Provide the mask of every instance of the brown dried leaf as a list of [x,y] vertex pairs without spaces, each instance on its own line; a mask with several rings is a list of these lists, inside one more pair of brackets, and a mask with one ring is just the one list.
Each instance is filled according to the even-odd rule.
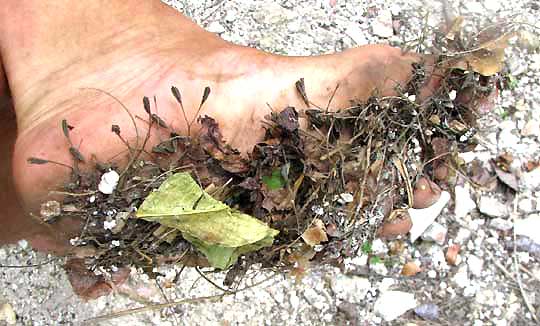
[[288,258],[289,263],[293,264],[293,267],[291,271],[291,275],[295,277],[297,283],[300,281],[310,267],[311,266],[310,261],[316,254],[312,247],[306,245],[302,245],[302,246],[289,255]]
[[201,146],[208,155],[217,160],[220,161],[221,167],[226,171],[237,174],[249,171],[250,167],[249,163],[242,157],[238,151],[232,148],[224,141],[217,122],[213,119],[207,116],[198,119],[199,123],[201,123],[202,127],[199,139]]
[[319,219],[315,219],[310,227],[304,231],[304,232],[301,236],[305,243],[310,246],[314,246],[324,242],[328,241],[328,239],[325,228],[324,223]]
[[263,192],[264,198],[262,202],[262,207],[268,211],[268,212],[272,212],[274,210],[284,210],[292,208],[292,201],[288,200],[290,191],[286,188],[279,189],[273,190],[269,190],[264,184],[263,188]]
[[238,156],[232,155],[228,155],[224,157],[224,158],[220,163],[221,166],[225,171],[236,174],[247,173],[250,169],[250,167],[246,161],[242,159],[241,160],[238,154]]
[[482,44],[471,52],[466,54],[451,64],[451,67],[466,70],[472,69],[474,71],[485,76],[491,76],[499,72],[503,67],[504,55],[504,51],[508,44],[509,39],[514,36],[514,33],[507,33],[495,39]]
[[292,132],[296,131],[299,127],[298,114],[293,107],[287,107],[277,114],[273,113],[272,116],[272,120],[279,126],[287,131]]
[[96,275],[85,266],[84,259],[72,258],[67,261],[64,267],[66,271],[69,280],[75,293],[83,299],[86,300],[94,299],[106,295],[111,292],[112,288],[111,284],[119,284],[124,282],[129,275],[129,269],[123,268],[112,275],[112,279],[108,281],[101,275]]

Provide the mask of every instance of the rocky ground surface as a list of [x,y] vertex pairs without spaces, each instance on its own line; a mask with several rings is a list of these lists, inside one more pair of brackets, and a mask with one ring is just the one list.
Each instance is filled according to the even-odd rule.
[[[246,289],[213,301],[191,302],[173,307],[128,314],[124,317],[92,322],[101,325],[174,325],[178,324],[195,325],[345,325],[533,325],[540,316],[540,168],[534,168],[534,160],[539,160],[540,146],[540,42],[531,24],[536,24],[540,8],[536,0],[478,1],[453,1],[454,12],[465,17],[471,28],[504,20],[523,23],[521,33],[507,50],[507,64],[512,76],[512,89],[502,91],[495,109],[481,118],[480,143],[475,150],[461,155],[463,161],[484,166],[483,173],[499,176],[479,188],[466,183],[449,191],[456,194],[429,229],[413,244],[408,240],[388,242],[377,240],[365,248],[360,256],[346,262],[345,272],[327,267],[315,268],[299,281],[285,275],[274,275],[269,271],[251,271],[238,289]],[[423,51],[429,39],[417,39],[422,35],[431,35],[426,26],[438,27],[443,19],[442,3],[433,1],[397,1],[291,0],[273,1],[265,0],[197,1],[167,0],[169,4],[185,13],[207,29],[233,42],[281,54],[304,55],[328,53],[359,45],[378,43],[407,46]],[[116,293],[85,303],[74,295],[62,267],[62,260],[33,251],[24,240],[17,245],[0,248],[0,324],[15,318],[18,325],[80,324],[88,318],[155,303],[222,294],[222,290],[208,282],[194,268],[162,267],[157,283],[134,270],[128,284],[117,289]],[[509,172],[503,175],[488,162],[505,153]],[[225,277],[221,272],[205,275],[219,286]],[[518,190],[515,195],[502,182]],[[15,269],[15,265],[35,266]]]

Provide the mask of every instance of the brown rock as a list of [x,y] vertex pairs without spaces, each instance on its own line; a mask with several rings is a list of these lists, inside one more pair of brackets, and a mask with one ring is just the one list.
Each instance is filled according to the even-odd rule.
[[446,257],[447,263],[450,265],[454,265],[454,267],[457,263],[457,260],[460,249],[460,245],[458,244],[452,244],[454,245],[450,245],[448,249],[447,248]]
[[407,211],[403,209],[397,209],[392,212],[388,218],[381,227],[378,232],[379,236],[383,238],[394,238],[400,235],[404,235],[409,232],[412,227],[412,222],[410,217]]
[[417,209],[421,209],[429,207],[435,203],[440,198],[441,192],[440,187],[426,177],[422,177],[416,183],[413,195],[413,208]]
[[407,262],[403,267],[401,274],[405,276],[413,276],[420,272],[421,272],[421,268],[418,266],[413,262]]

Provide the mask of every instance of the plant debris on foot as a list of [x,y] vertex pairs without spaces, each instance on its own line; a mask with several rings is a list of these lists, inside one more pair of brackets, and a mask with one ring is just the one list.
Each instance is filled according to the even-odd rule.
[[[392,238],[402,236],[412,228],[411,219],[407,210],[414,205],[422,209],[436,203],[443,190],[454,184],[460,167],[457,153],[475,145],[476,118],[481,114],[477,108],[495,97],[501,81],[497,74],[503,40],[502,36],[462,55],[440,55],[436,67],[442,75],[439,88],[427,98],[421,98],[420,90],[426,81],[426,66],[423,62],[412,64],[412,78],[408,84],[395,90],[396,96],[379,97],[375,94],[367,100],[336,111],[310,109],[300,112],[290,106],[267,116],[265,138],[253,148],[247,159],[224,141],[218,123],[210,116],[197,116],[210,95],[210,87],[205,88],[196,118],[189,120],[185,114],[180,91],[174,86],[171,91],[182,111],[188,127],[188,135],[182,136],[152,110],[149,99],[144,97],[143,105],[148,115],[148,131],[141,148],[129,144],[122,138],[120,128],[115,124],[110,129],[127,145],[130,155],[129,165],[125,168],[99,163],[85,173],[78,166],[91,163],[71,143],[68,132],[74,127],[62,120],[62,130],[69,142],[69,151],[73,156],[72,180],[66,184],[62,203],[47,201],[42,207],[42,219],[51,225],[68,215],[81,221],[83,225],[79,235],[71,240],[72,245],[87,252],[81,263],[96,274],[116,273],[123,266],[136,266],[153,277],[154,266],[169,263],[230,269],[226,284],[233,286],[236,277],[253,264],[290,272],[298,278],[313,264],[332,264],[343,267],[345,258],[357,256],[376,235]],[[153,127],[167,130],[170,136],[147,152],[146,144]],[[306,105],[310,105],[302,78],[295,85]],[[30,164],[56,164],[44,158],[28,158]],[[195,121],[202,127],[196,136],[191,134]],[[300,129],[299,116],[307,120],[307,129]],[[484,61],[478,54],[479,50],[486,52],[489,58]],[[415,268],[409,268],[404,274],[416,274]],[[90,290],[86,287],[79,294],[83,295]]]

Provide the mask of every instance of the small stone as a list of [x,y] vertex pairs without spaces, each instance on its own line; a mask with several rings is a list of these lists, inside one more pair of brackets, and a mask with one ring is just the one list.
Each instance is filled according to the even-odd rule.
[[366,295],[371,288],[371,282],[367,278],[356,276],[348,276],[343,274],[339,274],[331,280],[330,285],[337,298],[347,302],[356,303],[361,303],[364,299]]
[[538,167],[529,172],[524,172],[521,176],[520,181],[520,185],[527,189],[528,190],[535,190],[540,189],[540,167]]
[[429,320],[435,320],[439,318],[439,308],[437,305],[433,304],[425,304],[420,306],[419,306],[414,309],[415,314],[424,319]]
[[375,313],[386,321],[391,321],[397,318],[407,312],[408,310],[413,309],[417,306],[417,303],[414,294],[400,291],[386,291],[379,297],[375,303],[374,308]]
[[460,261],[461,261],[459,253],[461,246],[458,244],[453,244],[448,247],[448,248],[445,256],[447,264],[455,266],[459,265]]
[[488,196],[482,196],[479,201],[478,206],[480,212],[488,216],[495,217],[506,217],[510,214],[507,206],[494,197]]
[[213,21],[205,28],[210,32],[218,34],[224,33],[227,30],[217,21]]
[[486,289],[479,291],[476,293],[475,300],[478,304],[485,305],[493,307],[497,305],[495,301],[495,293],[493,290],[489,289]]
[[108,220],[104,221],[104,229],[107,230],[112,230],[117,224],[115,219],[111,219],[113,220]]
[[426,231],[422,234],[422,239],[424,240],[431,241],[435,242],[440,245],[443,245],[446,239],[447,232],[447,228],[436,222],[434,222],[434,223],[430,225]]
[[470,230],[467,228],[460,228],[454,240],[454,242],[460,244],[464,244],[468,241],[472,234],[471,230]]
[[28,249],[29,245],[28,241],[24,239],[18,241],[18,245],[21,249],[25,250]]
[[116,171],[112,170],[110,171],[105,173],[101,176],[101,180],[98,186],[98,190],[104,194],[112,194],[114,191],[117,185],[120,178],[119,174]]
[[15,312],[11,304],[8,303],[4,303],[0,308],[0,321],[4,321],[7,325],[15,325],[17,321],[17,317]]
[[518,203],[518,209],[525,213],[530,213],[534,211],[535,209],[533,202],[530,198],[522,198]]
[[450,195],[447,191],[443,191],[438,201],[430,207],[422,209],[415,209],[411,208],[407,210],[410,216],[412,223],[412,227],[410,230],[410,239],[412,243],[417,240],[422,234],[434,221],[440,214],[442,210],[447,204],[450,199]]
[[237,16],[237,11],[235,10],[227,10],[227,11],[224,17],[224,20],[228,22],[232,22],[236,20]]
[[525,137],[540,137],[540,121],[536,120],[530,120],[525,123],[525,124],[521,130],[521,135]]
[[515,125],[511,125],[513,126],[505,126],[501,131],[498,136],[498,147],[500,150],[511,149],[515,149],[519,143],[521,138],[513,133],[516,129]]
[[388,248],[387,246],[381,239],[377,238],[372,242],[371,247],[372,254],[377,255],[383,255],[387,253],[388,252]]
[[91,195],[89,198],[89,203],[94,203],[96,199],[96,196],[95,195]]
[[389,272],[386,266],[381,262],[382,263],[378,263],[370,265],[370,269],[374,272],[379,275],[384,276],[388,275]]
[[482,14],[486,13],[485,12],[484,5],[483,7],[482,3],[473,1],[466,1],[468,2],[464,3],[466,10],[471,13]]
[[491,220],[490,220],[489,224],[490,228],[501,231],[506,231],[511,230],[513,226],[512,222],[506,219],[500,218],[496,218]]
[[409,262],[405,264],[402,269],[401,274],[405,276],[413,276],[421,272],[421,268],[414,262]]
[[291,292],[289,296],[289,301],[293,310],[299,309],[298,308],[300,304],[300,301],[297,295],[296,296],[296,292]]
[[340,198],[343,202],[344,203],[349,203],[353,202],[354,198],[352,194],[350,193],[342,193],[341,195],[340,193]]
[[360,27],[357,23],[352,23],[352,22],[347,25],[347,26],[345,30],[345,34],[351,38],[358,46],[365,45],[369,43],[368,39],[367,39],[365,34],[366,34]]
[[[486,10],[487,9],[489,11],[494,13],[494,12],[498,11],[501,7],[501,3],[497,1],[484,1],[482,2]],[[485,12],[481,12],[484,14],[485,14]]]
[[540,215],[531,215],[524,219],[519,219],[515,221],[514,227],[516,235],[526,236],[527,237],[540,246]]
[[455,207],[454,212],[457,218],[462,218],[466,217],[468,213],[475,209],[476,209],[476,204],[472,198],[468,187],[462,186],[456,186],[454,191],[455,193]]
[[393,32],[392,15],[389,10],[381,10],[378,15],[375,19],[372,24],[372,33],[382,38],[388,38],[393,36]]
[[457,95],[457,91],[456,90],[451,90],[448,94],[451,101],[452,99],[452,101],[456,99]]
[[55,217],[59,216],[61,213],[61,204],[57,201],[51,200],[53,201],[48,201],[42,204],[41,203],[40,214],[41,216],[44,221],[48,221]]
[[429,270],[427,274],[429,278],[432,278],[433,279],[437,277],[437,272],[433,270]]
[[480,277],[482,273],[484,261],[477,256],[473,255],[469,255],[467,258],[467,265],[471,274],[477,277]]
[[519,34],[518,44],[522,47],[530,51],[533,51],[540,47],[540,40],[538,36],[534,33],[532,33],[526,30],[521,30]]
[[463,288],[469,286],[470,282],[469,278],[468,277],[468,270],[467,265],[463,264],[458,270],[454,276],[453,276],[452,280],[458,287]]

